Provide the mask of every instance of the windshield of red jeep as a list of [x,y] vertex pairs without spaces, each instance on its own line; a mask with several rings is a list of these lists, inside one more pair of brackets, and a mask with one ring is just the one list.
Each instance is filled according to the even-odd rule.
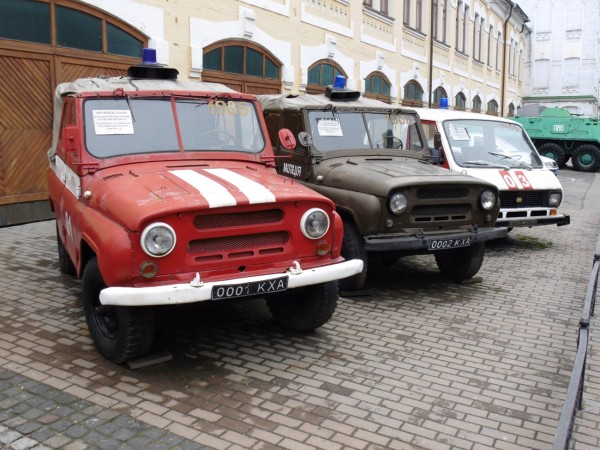
[[367,112],[338,110],[334,109],[315,111],[309,111],[310,131],[314,148],[322,152],[342,150],[357,150],[362,153],[377,149],[422,151],[424,140],[416,125],[417,121],[416,117],[411,114],[380,112]]
[[265,141],[254,105],[249,101],[211,98],[148,98],[114,97],[112,98],[91,98],[84,101],[84,114],[86,147],[90,154],[98,158],[103,158],[136,154],[167,152],[190,152],[217,151],[259,153],[264,149]]

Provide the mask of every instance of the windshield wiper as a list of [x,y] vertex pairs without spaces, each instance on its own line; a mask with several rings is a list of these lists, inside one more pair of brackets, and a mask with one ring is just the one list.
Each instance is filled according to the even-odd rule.
[[511,162],[519,164],[521,166],[523,166],[529,170],[531,170],[532,166],[516,158],[521,158],[521,155],[514,156],[493,152],[489,152],[487,153],[496,157],[511,161]]
[[504,159],[514,159],[511,156],[499,153],[493,152],[488,152],[488,154]]
[[488,167],[501,168],[505,170],[511,169],[509,168],[511,167],[503,165],[497,164],[496,164],[481,160],[478,160],[474,161],[466,161],[462,163],[462,165],[483,166]]

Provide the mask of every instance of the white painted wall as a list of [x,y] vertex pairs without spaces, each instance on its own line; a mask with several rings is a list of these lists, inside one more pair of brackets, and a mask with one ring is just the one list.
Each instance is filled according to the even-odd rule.
[[[528,64],[529,77],[523,93],[524,97],[535,97],[530,103],[537,103],[549,107],[555,106],[564,107],[577,114],[599,117],[600,81],[600,2],[596,0],[519,0],[518,4],[532,21],[528,25],[532,28],[530,48],[531,52]],[[588,97],[583,99],[577,97]]]

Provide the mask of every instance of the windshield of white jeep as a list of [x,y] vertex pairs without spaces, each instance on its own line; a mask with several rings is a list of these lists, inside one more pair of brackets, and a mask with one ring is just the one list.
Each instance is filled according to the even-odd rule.
[[87,99],[84,104],[86,149],[95,157],[102,158],[135,154],[165,152],[231,151],[253,153],[262,152],[265,142],[254,105],[249,101],[234,100],[175,98],[166,97],[156,98],[99,98]]
[[342,150],[367,150],[378,149],[423,151],[423,140],[416,125],[415,115],[398,113],[349,111],[330,109],[330,110],[309,111],[310,132],[312,139],[312,145],[317,150],[323,152]]
[[495,167],[499,166],[511,168],[527,168],[532,167],[537,168],[544,167],[535,149],[530,143],[521,125],[500,121],[478,120],[450,120],[444,122],[443,126],[450,145],[450,149],[457,164],[464,167],[485,166]]

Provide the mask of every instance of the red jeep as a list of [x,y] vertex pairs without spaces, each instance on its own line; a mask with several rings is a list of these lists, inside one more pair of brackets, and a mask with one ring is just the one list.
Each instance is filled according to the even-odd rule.
[[[131,67],[128,77],[82,79],[56,87],[53,145],[49,152],[49,198],[56,217],[60,271],[82,277],[83,305],[88,326],[98,351],[117,364],[146,355],[150,349],[154,333],[153,306],[209,301],[223,301],[244,297],[264,297],[275,320],[293,330],[313,330],[329,320],[337,306],[338,280],[362,271],[361,260],[344,261],[340,254],[343,235],[342,223],[331,201],[293,180],[278,175],[274,167],[275,158],[256,97],[235,92],[220,84],[177,81],[177,70],[149,64]],[[295,140],[284,131],[282,139]]]

